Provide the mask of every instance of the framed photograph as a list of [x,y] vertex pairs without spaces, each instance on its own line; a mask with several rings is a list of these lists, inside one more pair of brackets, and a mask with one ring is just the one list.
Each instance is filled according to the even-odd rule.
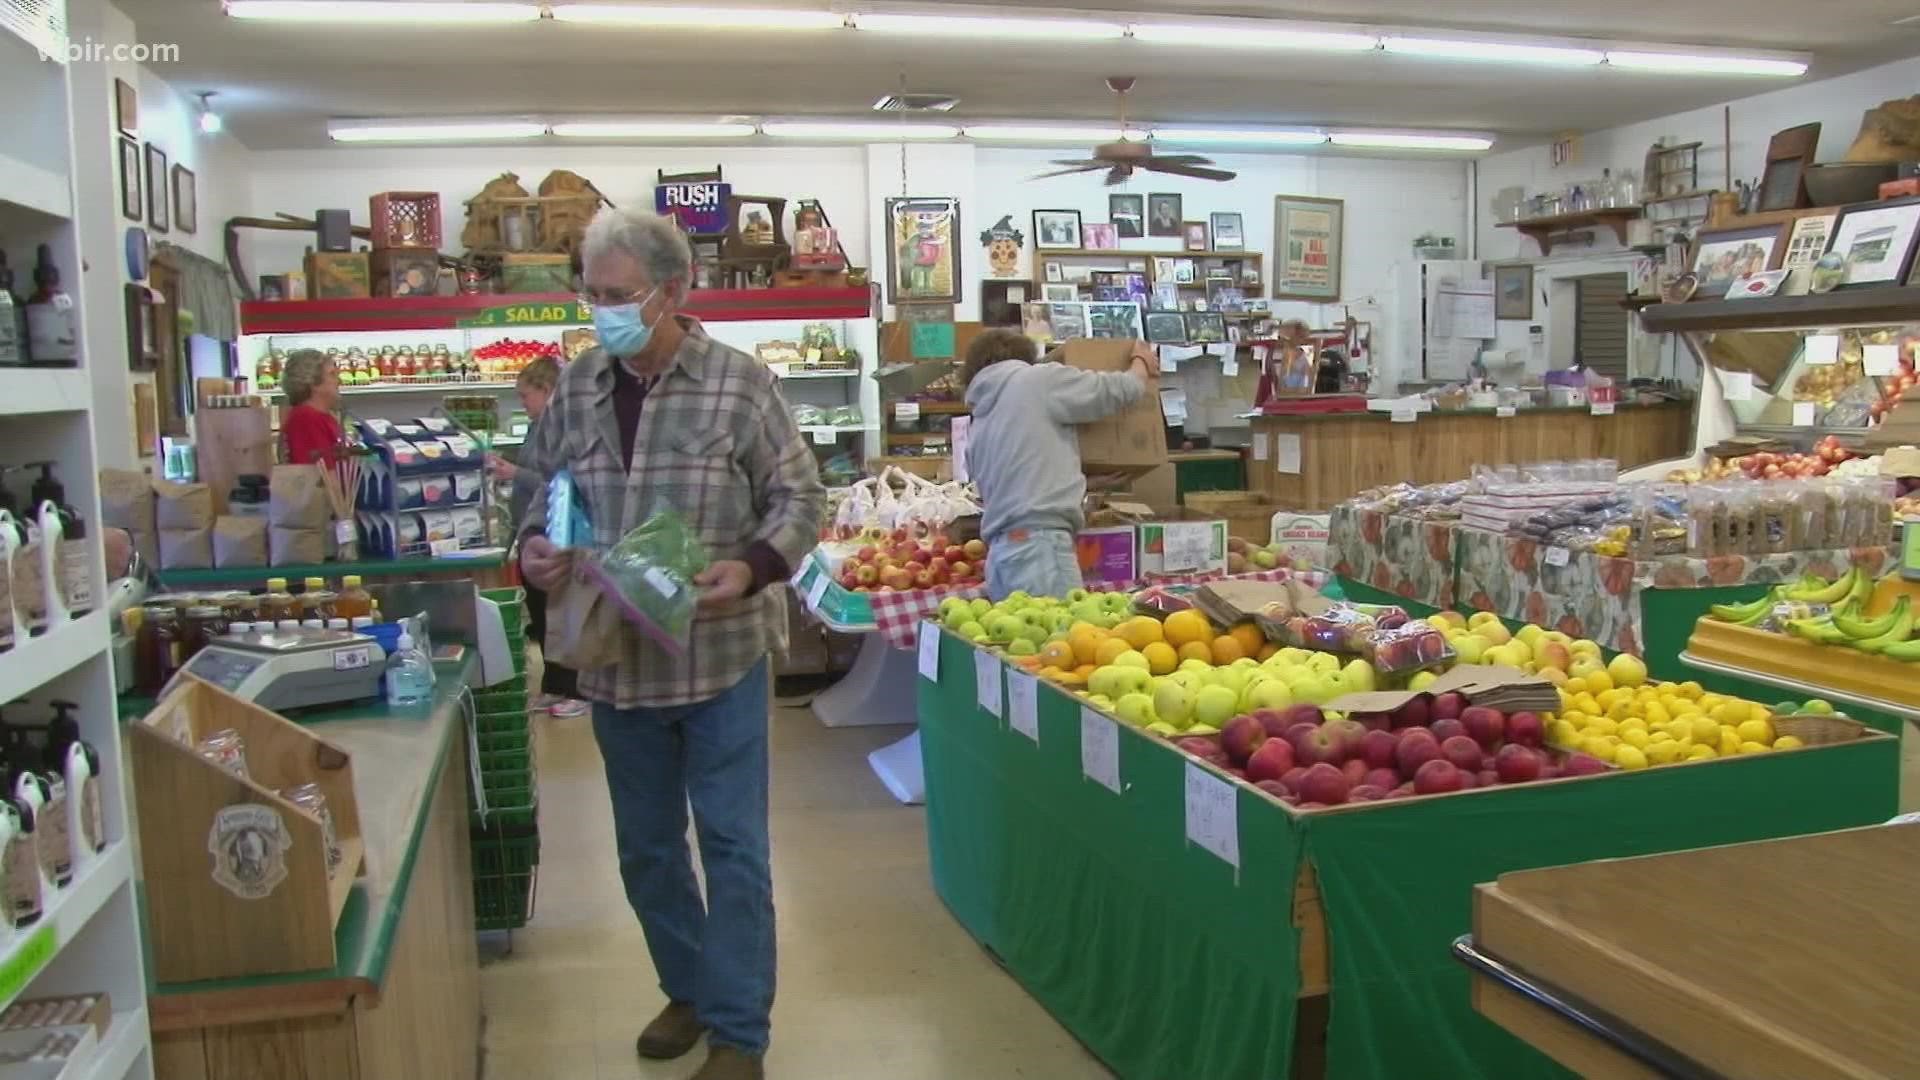
[[1209,221],[1213,250],[1220,251],[1236,251],[1243,250],[1245,246],[1242,215],[1237,212],[1217,212],[1209,215]]
[[132,137],[138,137],[138,102],[137,91],[125,81],[116,78],[114,82],[115,120],[117,129],[121,134]]
[[1155,193],[1147,196],[1148,216],[1147,235],[1158,237],[1178,237],[1182,235],[1182,198],[1179,194]]
[[1034,210],[1033,215],[1033,230],[1036,250],[1078,250],[1083,248],[1082,226],[1080,212],[1076,210]]
[[1086,223],[1082,230],[1083,241],[1087,250],[1114,250],[1118,248],[1118,236],[1117,227],[1110,223]]
[[1838,214],[1817,214],[1801,217],[1795,220],[1790,231],[1784,256],[1779,262],[1779,267],[1790,270],[1809,268],[1826,252]]
[[1273,280],[1272,298],[1326,303],[1337,301],[1341,293],[1344,204],[1343,200],[1284,195],[1275,198],[1275,257],[1279,265]]
[[1821,123],[1815,122],[1787,129],[1776,134],[1770,139],[1755,209],[1762,212],[1797,208],[1810,205],[1804,177],[1815,157],[1821,131]]
[[1145,196],[1138,194],[1109,194],[1109,218],[1120,238],[1135,239],[1145,236]]
[[1044,280],[1049,283],[1058,283],[1064,281],[1064,272],[1061,264],[1054,261],[1047,261],[1044,265]]
[[1050,319],[1051,305],[1043,302],[1029,302],[1022,307],[1022,334],[1037,342],[1048,343],[1053,340]]
[[1155,311],[1178,312],[1180,308],[1179,290],[1177,284],[1171,281],[1160,281],[1153,284],[1149,308]]
[[144,202],[141,179],[142,161],[139,144],[130,138],[120,138],[119,143],[119,167],[121,191],[121,210],[123,217],[135,222],[143,221]]
[[1224,343],[1227,339],[1226,323],[1223,315],[1216,312],[1194,312],[1184,315],[1186,335],[1189,341],[1194,344]]
[[151,372],[156,370],[161,358],[155,318],[153,293],[146,285],[135,283],[123,285],[124,316],[128,343],[128,369],[137,372]]
[[1696,296],[1722,298],[1733,281],[1745,275],[1772,268],[1778,255],[1785,254],[1786,225],[1765,225],[1701,231],[1696,239],[1691,269],[1697,280]]
[[1534,314],[1533,297],[1534,268],[1531,264],[1497,266],[1493,268],[1495,303],[1495,318],[1509,320],[1531,320]]
[[1183,259],[1173,259],[1173,280],[1178,284],[1194,284],[1198,281],[1195,260]]
[[1184,250],[1196,252],[1204,252],[1209,250],[1208,226],[1206,222],[1183,222],[1182,230]]
[[1049,302],[1079,302],[1078,286],[1071,284],[1045,284],[1043,288],[1043,299]]
[[1152,344],[1184,345],[1187,340],[1186,335],[1185,316],[1177,312],[1156,311],[1145,314],[1145,340]]
[[167,232],[169,228],[169,166],[167,153],[149,142],[145,148],[145,178],[148,225],[151,230],[157,232]]
[[1048,322],[1053,340],[1062,342],[1088,336],[1086,305],[1081,303],[1051,303],[1047,305]]
[[1844,208],[1840,211],[1829,250],[1842,256],[1846,263],[1846,275],[1839,289],[1904,283],[1914,263],[1916,238],[1920,238],[1920,196]]
[[195,174],[184,166],[174,165],[171,172],[173,219],[174,225],[182,232],[191,234],[197,230],[197,195]]
[[887,246],[889,302],[955,302],[959,301],[960,259],[957,241],[960,225],[957,199],[948,197],[898,197],[886,199],[885,206],[891,241]]
[[1078,285],[1084,285],[1091,284],[1093,271],[1091,267],[1086,265],[1068,265],[1063,266],[1064,281]]
[[1032,298],[1034,290],[1032,282],[990,279],[981,281],[981,323],[987,327],[1018,328],[1021,324],[1022,307]]
[[1229,278],[1210,278],[1206,281],[1208,305],[1212,311],[1227,313],[1242,313],[1245,309],[1245,300],[1243,291]]

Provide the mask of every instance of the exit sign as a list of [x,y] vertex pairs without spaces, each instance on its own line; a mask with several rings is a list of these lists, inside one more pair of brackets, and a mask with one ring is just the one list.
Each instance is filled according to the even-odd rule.
[[656,211],[663,216],[674,216],[685,231],[692,234],[717,234],[725,232],[728,226],[727,205],[732,185],[717,181],[663,183],[656,187]]

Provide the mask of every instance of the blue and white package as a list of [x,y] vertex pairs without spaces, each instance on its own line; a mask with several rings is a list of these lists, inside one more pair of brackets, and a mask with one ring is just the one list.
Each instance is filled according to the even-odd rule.
[[593,540],[592,524],[584,501],[580,496],[568,470],[560,469],[549,479],[547,490],[547,514],[546,535],[553,543],[562,548],[578,546],[591,547]]

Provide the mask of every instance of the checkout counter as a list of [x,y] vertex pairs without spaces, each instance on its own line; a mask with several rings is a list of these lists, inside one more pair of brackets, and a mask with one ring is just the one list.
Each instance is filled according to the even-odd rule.
[[[481,1021],[469,828],[472,753],[469,688],[480,684],[500,652],[480,624],[476,589],[469,582],[372,587],[384,612],[427,611],[436,650],[436,681],[430,705],[392,710],[378,697],[307,706],[287,716],[301,728],[348,755],[364,858],[335,924],[331,967],[169,983],[150,965],[150,1018],[158,1080],[263,1080],[268,1077],[307,1077],[348,1080],[479,1077]],[[337,662],[346,664],[334,693],[362,693],[356,650],[380,656],[378,644],[362,639],[308,642],[289,651],[241,643],[200,652],[184,670],[213,676],[252,701],[308,701]],[[137,761],[133,815],[166,814],[172,806],[143,806],[143,773]],[[152,938],[165,932],[153,915],[152,883],[143,884]],[[145,710],[131,702],[122,713],[136,724]]]

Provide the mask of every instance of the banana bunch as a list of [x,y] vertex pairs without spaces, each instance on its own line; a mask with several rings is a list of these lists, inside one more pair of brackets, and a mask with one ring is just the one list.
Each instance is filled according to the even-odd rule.
[[[1840,645],[1902,661],[1920,661],[1920,640],[1913,636],[1920,623],[1920,611],[1915,610],[1906,596],[1899,597],[1892,609],[1874,618],[1865,618],[1861,611],[1872,590],[1872,580],[1855,568],[1845,577],[1820,589],[1804,588],[1805,582],[1795,587],[1806,602],[1817,602],[1816,597],[1835,604],[1830,614],[1816,618],[1797,618],[1786,620],[1788,634],[1821,644]],[[1837,592],[1842,584],[1848,586],[1844,595]]]
[[1710,616],[1717,620],[1760,629],[1777,629],[1793,621],[1822,621],[1832,608],[1845,604],[1863,605],[1873,590],[1873,579],[1855,568],[1832,583],[1809,574],[1794,582],[1776,586],[1763,597],[1745,604],[1720,604],[1710,606]]

